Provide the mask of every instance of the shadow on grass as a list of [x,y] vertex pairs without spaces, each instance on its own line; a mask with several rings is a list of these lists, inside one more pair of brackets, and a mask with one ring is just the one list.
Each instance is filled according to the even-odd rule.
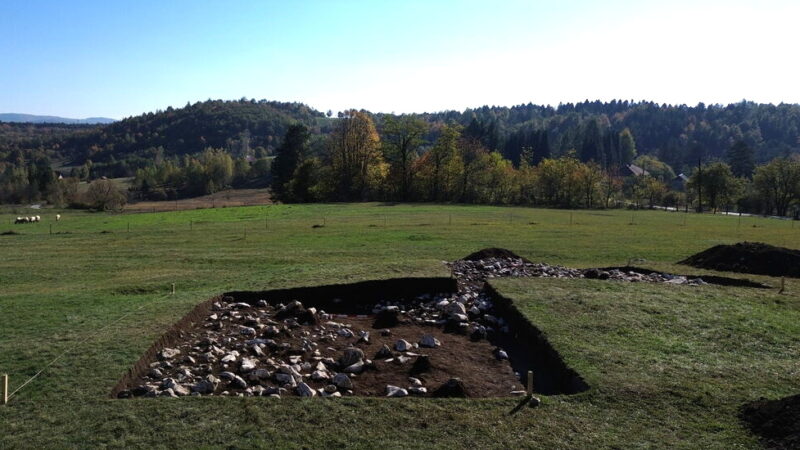
[[531,395],[525,395],[521,400],[513,409],[509,411],[508,415],[513,415],[517,413],[519,411],[527,404],[528,404],[531,398]]

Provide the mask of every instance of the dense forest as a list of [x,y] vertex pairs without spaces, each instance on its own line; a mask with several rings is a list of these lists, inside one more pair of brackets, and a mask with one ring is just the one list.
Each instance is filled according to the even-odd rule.
[[[777,159],[792,161],[791,156],[800,152],[800,105],[740,103],[726,105],[661,105],[650,102],[611,101],[543,106],[530,104],[507,107],[492,107],[402,116],[355,111],[322,113],[302,104],[246,100],[207,101],[133,117],[104,126],[67,126],[0,123],[0,201],[20,202],[47,198],[49,178],[41,174],[49,164],[63,176],[86,180],[102,177],[136,177],[133,197],[162,199],[204,194],[231,186],[268,185],[274,175],[273,190],[286,201],[390,199],[503,203],[541,203],[562,206],[609,206],[611,194],[603,201],[584,195],[584,201],[543,200],[542,190],[517,177],[510,187],[500,172],[541,176],[553,162],[575,162],[621,184],[618,196],[639,203],[623,173],[631,162],[642,167],[669,191],[671,181],[679,172],[689,176],[715,161],[727,164],[734,178],[752,180],[756,167]],[[348,158],[360,158],[360,176],[347,172],[332,181],[331,173],[354,162]],[[341,126],[356,126],[365,147],[350,155],[353,136]],[[515,191],[515,195],[478,192],[481,176],[494,188]],[[300,154],[287,158],[288,148],[301,141]],[[421,178],[434,178],[424,192],[420,188]],[[575,183],[557,188],[559,197]],[[743,183],[742,196],[755,185]],[[491,167],[498,173],[488,175],[482,168]],[[317,182],[304,188],[303,178]],[[457,186],[442,177],[460,179]],[[375,180],[383,180],[384,188],[374,186]]]

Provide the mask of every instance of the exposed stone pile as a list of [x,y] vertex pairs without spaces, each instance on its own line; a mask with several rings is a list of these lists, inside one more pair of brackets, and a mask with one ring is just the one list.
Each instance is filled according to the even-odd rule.
[[541,263],[534,263],[518,257],[488,257],[484,259],[469,260],[467,259],[446,263],[451,269],[454,277],[458,278],[460,282],[467,284],[479,284],[488,279],[502,277],[532,277],[555,278],[583,278],[632,282],[642,282],[699,285],[706,284],[700,277],[688,277],[658,272],[640,271],[628,269],[601,269],[597,268],[583,269],[576,269]]
[[[368,355],[356,345],[369,340],[370,330],[355,328],[345,321],[295,301],[287,305],[251,305],[226,298],[215,303],[210,314],[192,340],[178,346],[161,349],[139,387],[123,392],[119,396],[174,397],[194,395],[268,396],[335,397],[354,394],[361,374],[375,369],[375,359],[409,373],[423,373],[431,369],[430,358],[419,351],[437,349],[443,344],[433,334],[420,334],[414,342],[404,339],[392,339],[390,332],[381,334],[386,341],[374,355]],[[382,311],[393,311],[398,321],[433,327],[448,327],[477,339],[485,338],[489,333],[508,330],[505,321],[491,314],[492,303],[484,294],[472,291],[451,295],[425,295],[408,302],[384,302],[375,306],[375,317],[383,317]],[[385,396],[398,397],[429,394],[429,390],[419,378],[410,377],[407,386],[386,386]]]
[[644,273],[631,270],[615,269],[606,270],[605,269],[584,269],[583,274],[583,278],[606,280],[611,280],[629,282],[670,283],[668,284],[689,285],[698,286],[708,284],[698,277],[688,277],[680,275],[674,275],[660,272]]

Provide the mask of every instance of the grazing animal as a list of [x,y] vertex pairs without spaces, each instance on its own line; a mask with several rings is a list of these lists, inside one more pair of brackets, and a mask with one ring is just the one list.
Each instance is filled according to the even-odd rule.
[[41,220],[41,216],[37,215],[36,217],[35,215],[36,221],[36,222],[40,222]]
[[56,214],[56,220],[57,222],[60,221],[61,216],[60,214]]
[[17,217],[14,223],[17,224],[19,224],[26,223],[26,222],[25,218],[21,217]]

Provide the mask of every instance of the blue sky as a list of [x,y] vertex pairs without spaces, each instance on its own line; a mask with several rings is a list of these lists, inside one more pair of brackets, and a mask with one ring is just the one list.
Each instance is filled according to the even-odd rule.
[[318,109],[338,111],[353,107],[386,112],[416,112],[533,102],[544,104],[618,98],[674,103],[730,103],[746,98],[757,102],[800,102],[800,61],[798,57],[800,2],[794,1],[547,1],[257,1],[4,1],[0,2],[0,111],[77,117],[100,116],[119,118],[211,98],[236,99],[241,97],[304,102]]

